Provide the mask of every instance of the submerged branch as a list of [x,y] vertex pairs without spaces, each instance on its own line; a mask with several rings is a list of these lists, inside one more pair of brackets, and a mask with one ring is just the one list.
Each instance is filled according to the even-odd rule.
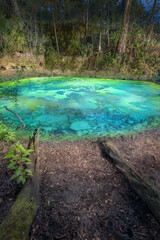
[[7,110],[12,113],[16,115],[19,119],[23,125],[22,127],[17,130],[19,130],[24,129],[26,125],[25,124],[22,120],[20,116],[16,113],[9,109],[5,106],[4,106],[6,110]]

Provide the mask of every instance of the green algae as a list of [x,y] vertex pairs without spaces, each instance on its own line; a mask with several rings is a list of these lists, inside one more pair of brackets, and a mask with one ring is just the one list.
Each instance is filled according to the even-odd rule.
[[[160,86],[153,83],[147,82],[135,81],[87,78],[52,77],[48,78],[39,78],[25,79],[15,82],[3,83],[0,89],[0,120],[5,120],[3,121],[14,129],[19,127],[19,123],[17,118],[3,108],[4,105],[11,109],[21,116],[27,127],[16,134],[20,137],[25,138],[36,128],[41,126],[41,140],[69,140],[98,137],[106,136],[107,135],[112,136],[118,134],[125,134],[136,131],[142,131],[148,129],[160,127]],[[9,93],[7,97],[7,90]]]

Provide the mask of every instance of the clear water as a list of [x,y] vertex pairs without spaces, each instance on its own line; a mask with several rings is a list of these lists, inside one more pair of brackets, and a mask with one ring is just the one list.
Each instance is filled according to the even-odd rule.
[[81,78],[48,78],[26,79],[16,83],[0,84],[0,119],[15,130],[22,125],[15,115],[5,110],[5,106],[19,114],[26,125],[26,129],[15,131],[23,138],[31,135],[35,128],[41,126],[40,137],[44,140],[54,139],[60,141],[66,139],[75,139],[89,137],[99,137],[107,135],[124,134],[156,127],[160,127],[160,86],[152,83],[135,81],[112,80]]

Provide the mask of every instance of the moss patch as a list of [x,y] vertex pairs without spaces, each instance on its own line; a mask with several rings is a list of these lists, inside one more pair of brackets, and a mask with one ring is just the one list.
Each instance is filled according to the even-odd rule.
[[32,193],[31,185],[27,183],[22,190],[14,204],[12,206],[8,215],[4,220],[2,223],[0,227],[0,239],[7,240],[23,240],[27,239],[26,236],[28,235],[30,228],[38,207],[36,203],[36,201]]

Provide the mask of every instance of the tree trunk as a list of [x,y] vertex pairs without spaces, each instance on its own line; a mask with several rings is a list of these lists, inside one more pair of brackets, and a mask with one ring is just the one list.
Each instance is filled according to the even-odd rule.
[[131,0],[125,0],[125,4],[124,15],[123,19],[122,34],[120,38],[118,49],[119,61],[120,63],[122,59],[122,55],[125,53],[126,47],[127,36],[128,30],[129,20],[130,16]]
[[0,239],[7,240],[15,239],[18,240],[27,240],[31,225],[36,214],[39,204],[39,169],[38,148],[38,144],[39,130],[38,128],[35,132],[34,136],[30,139],[29,144],[29,149],[35,150],[31,153],[29,158],[32,160],[31,167],[32,172],[33,176],[27,180],[26,184],[25,184],[11,208],[8,215],[3,221],[0,227]]
[[5,39],[3,35],[1,34],[1,30],[0,32],[0,48],[2,48],[4,39]]
[[[110,44],[109,33],[109,23],[110,25],[109,18],[109,0],[108,1],[108,5],[107,18],[107,38],[108,42],[107,40],[108,44],[108,48]],[[107,5],[106,4],[106,6],[107,6]]]
[[11,0],[12,4],[12,5],[14,9],[15,14],[18,16],[21,21],[22,27],[26,26],[25,25],[21,15],[20,10],[18,4],[16,0]]
[[87,2],[86,16],[86,20],[85,23],[86,21],[85,28],[85,35],[87,38],[88,30],[88,25],[89,19],[88,21],[89,15],[89,0]]
[[37,49],[38,39],[37,28],[37,24],[36,15],[34,19],[35,25],[35,49],[37,53]]
[[99,44],[98,48],[99,52],[102,52],[102,38],[103,24],[104,11],[104,7],[102,3],[102,1],[100,1],[101,5],[101,11],[100,22],[99,37]]
[[32,48],[32,41],[33,43],[32,34],[32,19],[30,15],[29,28],[29,46],[31,50]]
[[102,33],[100,28],[99,37],[99,46],[98,49],[100,53],[102,50]]
[[[54,16],[54,12],[53,12],[53,25],[54,25],[54,33],[55,33],[56,47],[57,47],[57,51],[59,55],[59,43],[58,43],[57,30],[56,30],[56,22],[55,22],[55,16]],[[54,10],[53,10],[54,11]]]
[[129,161],[120,156],[119,152],[118,151],[114,145],[110,142],[100,142],[99,145],[100,148],[102,153],[106,158],[109,161],[117,168],[120,170],[127,179],[129,181],[130,185],[132,188],[147,205],[150,210],[153,214],[158,223],[160,224],[160,191],[149,182],[142,178],[133,168],[130,164]]
[[147,41],[150,42],[152,33],[153,31],[154,24],[153,20],[154,20],[155,11],[157,2],[157,0],[154,0],[154,1],[151,14],[150,17],[148,25],[147,34]]

